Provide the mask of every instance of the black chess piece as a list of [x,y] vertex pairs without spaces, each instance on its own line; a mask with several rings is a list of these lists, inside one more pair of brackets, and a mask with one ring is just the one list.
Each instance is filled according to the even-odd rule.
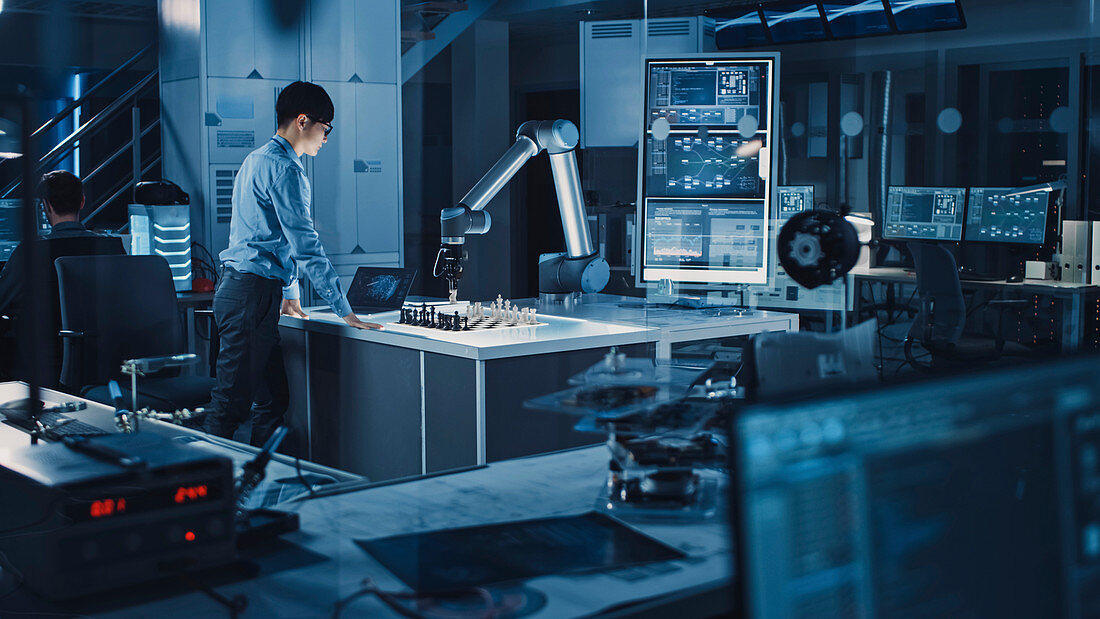
[[463,317],[462,321],[463,325],[462,326],[462,330],[469,330],[469,323],[468,325],[469,320],[468,317]]

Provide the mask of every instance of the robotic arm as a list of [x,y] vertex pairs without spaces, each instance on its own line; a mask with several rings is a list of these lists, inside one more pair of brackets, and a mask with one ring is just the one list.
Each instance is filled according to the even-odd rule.
[[565,120],[550,121],[528,121],[519,127],[515,143],[477,183],[455,207],[442,209],[440,216],[441,230],[441,245],[433,271],[433,276],[445,278],[452,302],[456,300],[458,287],[462,272],[462,255],[466,234],[485,234],[491,228],[491,218],[484,208],[524,165],[530,159],[544,150],[548,151],[566,243],[566,252],[541,255],[539,261],[539,293],[599,292],[606,286],[610,273],[608,263],[597,255],[591,239],[574,150],[580,136],[575,124]]

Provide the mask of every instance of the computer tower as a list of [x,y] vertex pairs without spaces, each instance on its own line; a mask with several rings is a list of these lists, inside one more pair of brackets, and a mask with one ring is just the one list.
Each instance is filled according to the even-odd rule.
[[1088,279],[1087,269],[1091,269],[1090,252],[1090,222],[1068,220],[1063,222],[1062,241],[1062,281],[1074,283],[1086,283]]

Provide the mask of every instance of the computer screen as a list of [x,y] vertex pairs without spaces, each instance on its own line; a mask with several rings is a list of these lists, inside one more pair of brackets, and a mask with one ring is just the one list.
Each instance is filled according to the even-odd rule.
[[883,228],[883,238],[890,240],[921,240],[958,241],[962,240],[966,188],[916,187],[889,187],[888,192],[886,210]]
[[966,27],[962,12],[957,0],[889,0],[889,4],[898,32],[914,32],[960,28]]
[[[12,252],[22,239],[22,199],[2,199],[0,203],[0,262],[7,262]],[[36,211],[39,221],[38,229],[41,235],[49,234],[51,228],[41,208],[36,206]]]
[[1038,192],[1008,197],[1004,195],[1016,191],[1012,188],[973,187],[969,189],[965,230],[965,241],[1029,244],[1044,244],[1050,192]]
[[[643,171],[638,219],[641,268],[636,269],[639,285],[664,280],[705,284],[765,283],[768,273],[768,224],[773,191],[766,171],[774,167],[770,142],[774,116],[776,56],[759,54],[740,57],[653,59],[646,60],[646,119],[640,156]],[[654,122],[664,127],[654,132]]]
[[813,617],[1096,617],[1100,604],[1100,434],[1100,362],[1094,357],[888,388],[832,398],[750,407],[736,417],[730,470],[735,472],[732,518],[745,608],[739,616],[754,619]]
[[842,38],[887,34],[891,31],[885,8],[881,0],[826,0],[822,5],[828,25],[833,37]]
[[821,40],[827,38],[825,25],[816,2],[796,2],[790,3],[764,5],[763,12],[773,43],[779,43]]
[[750,47],[769,43],[764,25],[757,8],[748,8],[721,10],[717,10],[711,13],[715,20],[715,44],[718,49],[730,49],[742,47]]
[[777,219],[784,223],[794,215],[807,210],[811,210],[814,206],[814,188],[811,184],[806,186],[781,186],[777,188]]

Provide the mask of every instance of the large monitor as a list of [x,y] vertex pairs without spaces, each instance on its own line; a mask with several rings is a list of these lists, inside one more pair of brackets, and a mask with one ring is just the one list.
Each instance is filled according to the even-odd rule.
[[[2,199],[0,203],[0,262],[7,262],[12,252],[22,239],[22,199]],[[39,221],[38,229],[41,235],[49,234],[51,228],[42,208],[35,208]]]
[[1100,607],[1100,412],[1100,361],[1092,357],[786,404],[756,405],[737,415],[731,445],[734,493],[731,512],[745,618],[832,617],[1094,617]]
[[966,188],[920,187],[889,187],[883,225],[883,238],[889,240],[962,241]]
[[1042,245],[1045,240],[1050,193],[1045,191],[1007,197],[1006,195],[1017,190],[1012,188],[971,187],[969,191],[966,210],[965,241]]
[[734,56],[695,56],[646,60],[645,122],[641,134],[638,258],[635,271],[639,287],[663,281],[703,285],[765,283],[768,277],[768,227],[773,191],[769,171],[775,168],[775,152],[771,145],[775,113],[778,60],[774,54],[746,54]]

